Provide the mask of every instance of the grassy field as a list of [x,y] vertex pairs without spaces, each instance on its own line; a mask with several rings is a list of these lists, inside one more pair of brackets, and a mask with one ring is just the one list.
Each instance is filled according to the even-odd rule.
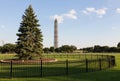
[[[5,78],[0,78],[0,81],[120,81],[120,77],[119,79],[120,75],[120,54],[108,54],[110,55],[114,55],[116,58],[116,64],[118,65],[113,68],[107,70],[94,72],[86,73],[71,74],[67,76],[66,75],[58,76],[47,76],[40,78],[42,77],[38,78],[34,78],[36,77],[32,78],[34,77],[28,78],[11,78],[13,79]],[[67,56],[64,54],[63,56],[59,55],[55,56],[56,55],[44,55],[44,57],[53,58],[53,57],[58,58],[56,59],[63,61],[61,60],[66,60],[66,57],[70,59],[71,60],[75,60],[80,58],[84,58],[79,56],[79,55],[77,56],[72,54],[68,56]],[[5,54],[7,55],[0,55],[0,59],[8,59],[13,58],[14,55],[13,54],[9,55]],[[87,58],[91,58],[89,55]],[[15,56],[14,58],[16,58]]]

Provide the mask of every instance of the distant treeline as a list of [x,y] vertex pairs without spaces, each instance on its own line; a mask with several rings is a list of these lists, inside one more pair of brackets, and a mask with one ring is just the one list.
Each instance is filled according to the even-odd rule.
[[[116,47],[112,47],[106,46],[95,45],[94,47],[88,47],[80,49],[76,49],[78,48],[76,46],[72,45],[64,45],[60,47],[55,49],[54,47],[50,47],[50,48],[47,47],[43,48],[43,52],[46,53],[55,53],[53,52],[60,53],[72,53],[76,51],[77,50],[77,52],[81,52],[88,53],[92,52],[95,53],[116,53],[120,52],[120,43],[118,43]],[[0,46],[0,53],[4,53],[2,54],[8,53],[6,54],[11,53],[15,53],[16,51],[16,44],[12,44],[9,43],[5,44],[2,46]]]
[[64,45],[58,48],[54,49],[54,47],[46,48],[44,48],[44,53],[55,53],[53,52],[62,53],[73,53],[76,49],[77,51],[77,47],[73,45]]
[[91,52],[98,53],[96,52],[103,53],[107,53],[105,52],[110,53],[115,52],[116,53],[120,52],[120,43],[118,43],[117,47],[113,47],[105,46],[96,45],[93,47],[88,47],[81,49],[83,52],[89,52],[87,53]]
[[[77,47],[73,45],[68,46],[70,45],[64,45],[58,48],[54,49],[54,47],[50,47],[50,48],[47,47],[43,48],[43,52],[46,53],[55,53],[53,52],[62,53],[71,53],[75,51],[76,49],[77,51]],[[7,53],[8,54],[17,52],[16,51],[16,44],[12,44],[9,43],[5,44],[2,46],[0,46],[0,53],[4,54]]]

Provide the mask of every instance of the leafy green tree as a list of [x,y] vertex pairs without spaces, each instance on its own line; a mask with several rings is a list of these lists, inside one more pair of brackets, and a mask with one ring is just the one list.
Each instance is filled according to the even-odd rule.
[[47,48],[47,47],[43,49],[44,51],[44,53],[50,53],[49,48]]
[[56,47],[55,52],[60,53],[62,52],[61,47],[58,48],[57,49]]
[[103,53],[104,52],[108,52],[109,51],[109,47],[107,46],[103,46],[101,48]]
[[52,52],[56,51],[55,50],[54,47],[50,47],[49,51]]
[[73,53],[76,49],[77,51],[77,47],[76,47],[72,45],[71,46],[67,45],[62,45],[64,46],[61,46],[59,50],[64,53]]
[[41,30],[39,27],[40,25],[38,23],[39,20],[35,17],[37,17],[35,14],[33,9],[31,5],[26,9],[26,10],[23,16],[22,17],[22,22],[20,23],[20,27],[18,31],[20,33],[17,33],[18,38],[17,41],[16,53],[18,54],[19,59],[23,59],[25,60],[32,59],[32,57],[37,56],[41,56],[41,55],[43,51],[43,47],[42,40],[43,42],[42,36],[43,38]]
[[1,53],[15,53],[15,50],[16,46],[17,45],[8,43],[4,45],[1,47]]
[[93,47],[86,47],[88,48],[83,48],[83,51],[84,53],[89,52],[93,52]]
[[64,45],[60,47],[61,51],[61,52],[68,53],[70,52],[70,48],[69,45]]
[[71,52],[73,52],[77,50],[77,47],[73,45],[70,46]]
[[117,47],[120,47],[120,41],[117,45]]
[[117,47],[110,47],[109,50],[109,52],[118,52],[118,51]]
[[101,52],[101,46],[99,45],[95,45],[94,48],[93,52]]

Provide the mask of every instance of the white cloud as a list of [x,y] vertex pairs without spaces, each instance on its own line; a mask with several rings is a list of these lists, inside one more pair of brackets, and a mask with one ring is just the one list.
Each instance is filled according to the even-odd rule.
[[76,14],[76,11],[73,9],[68,12],[71,14]]
[[77,19],[76,13],[77,14],[75,10],[73,9],[68,12],[70,13],[63,14],[63,17],[66,17],[72,19]]
[[63,23],[65,17],[66,18],[73,19],[77,19],[77,14],[76,16],[77,12],[73,9],[71,10],[67,13],[62,14],[58,15],[50,16],[50,19],[56,19],[57,17],[58,23]]
[[117,8],[116,11],[118,13],[120,13],[120,8]]
[[81,12],[85,13],[84,14],[88,15],[94,12],[95,12],[95,8],[91,7],[89,8],[87,8]]
[[58,23],[63,23],[63,19],[64,21],[63,16],[57,15],[53,15],[55,16],[50,16],[50,19],[55,19],[53,20],[57,19],[58,21]]
[[99,9],[95,11],[98,15],[105,15],[106,13],[107,8],[102,8],[104,9]]
[[94,12],[95,10],[96,9],[92,7],[90,8],[86,8],[86,11],[89,12]]
[[82,12],[87,15],[94,13],[95,14],[100,18],[101,18],[106,14],[107,10],[107,8],[95,9],[97,8],[90,7],[88,8],[87,8],[84,10]]

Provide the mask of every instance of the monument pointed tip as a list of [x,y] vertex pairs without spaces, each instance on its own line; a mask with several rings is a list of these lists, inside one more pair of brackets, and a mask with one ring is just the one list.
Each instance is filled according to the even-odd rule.
[[55,18],[55,21],[57,21],[57,18]]

